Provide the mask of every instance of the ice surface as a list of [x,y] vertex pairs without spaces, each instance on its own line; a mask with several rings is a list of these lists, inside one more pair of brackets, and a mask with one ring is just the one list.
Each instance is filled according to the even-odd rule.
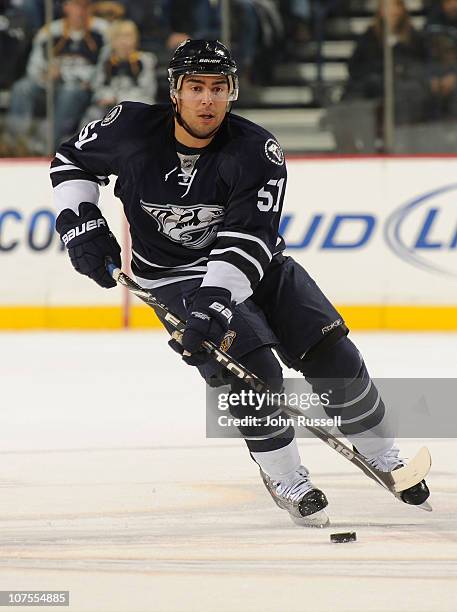
[[[0,334],[1,407],[0,425],[0,590],[70,589],[72,612],[153,612],[260,611],[264,612],[457,611],[457,497],[456,440],[402,440],[403,455],[412,455],[424,442],[430,448],[434,462],[429,479],[434,513],[426,513],[398,502],[317,440],[300,440],[299,447],[316,484],[327,492],[332,527],[322,530],[299,529],[271,501],[241,440],[206,440],[205,433],[204,386],[193,369],[181,363],[160,332],[7,334]],[[378,334],[352,334],[374,377],[455,377],[457,373],[457,334]],[[357,543],[330,544],[331,531],[357,531]]]

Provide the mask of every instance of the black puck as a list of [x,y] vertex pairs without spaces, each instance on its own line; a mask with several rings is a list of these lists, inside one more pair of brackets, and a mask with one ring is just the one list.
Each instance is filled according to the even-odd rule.
[[347,532],[343,533],[335,533],[330,535],[330,541],[334,543],[343,543],[356,541],[356,532]]

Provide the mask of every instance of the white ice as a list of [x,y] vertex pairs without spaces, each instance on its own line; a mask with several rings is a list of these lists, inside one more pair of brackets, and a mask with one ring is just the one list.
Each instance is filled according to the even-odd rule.
[[[0,590],[70,589],[73,612],[300,611],[371,612],[378,611],[453,612],[457,611],[457,498],[456,441],[451,439],[403,440],[400,447],[408,457],[424,443],[431,449],[433,464],[429,480],[434,511],[429,514],[398,502],[317,440],[300,440],[301,457],[329,499],[330,530],[298,529],[270,500],[242,441],[205,439],[205,389],[197,374],[168,348],[162,332],[121,332],[117,333],[0,333],[1,410],[0,420]],[[351,334],[364,355],[373,377],[457,377],[457,334],[399,334]],[[356,530],[359,541],[352,544],[330,544],[329,533]]]

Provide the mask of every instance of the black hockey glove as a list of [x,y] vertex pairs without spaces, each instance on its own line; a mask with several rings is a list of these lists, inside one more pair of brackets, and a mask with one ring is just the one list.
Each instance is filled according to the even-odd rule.
[[231,303],[231,293],[226,289],[218,287],[201,287],[197,292],[191,306],[181,344],[172,339],[169,344],[174,350],[182,354],[184,350],[192,355],[183,355],[183,360],[190,365],[201,365],[211,358],[206,350],[201,348],[202,342],[207,339],[219,347],[228,328],[233,315]]
[[121,259],[120,255],[121,249],[116,239],[109,229],[108,225],[99,208],[93,203],[84,202],[79,205],[79,215],[69,209],[63,210],[56,219],[56,229],[68,250],[71,261],[76,271],[89,277],[102,287],[107,288],[115,287],[117,284],[107,271],[105,261],[108,256],[117,267],[121,268]]

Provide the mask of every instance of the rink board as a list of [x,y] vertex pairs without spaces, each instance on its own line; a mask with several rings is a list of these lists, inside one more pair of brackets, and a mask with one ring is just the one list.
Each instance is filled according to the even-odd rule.
[[[442,330],[457,329],[457,194],[457,157],[378,158],[292,158],[288,160],[289,181],[280,229],[287,242],[287,252],[306,268],[354,329]],[[132,304],[122,289],[103,290],[72,271],[70,263],[53,228],[54,218],[47,160],[5,160],[0,163],[0,182],[2,186],[2,200],[0,204],[0,255],[2,278],[0,293],[0,329],[52,328],[113,329],[123,327],[157,327],[159,323],[150,309]],[[124,244],[124,260],[127,264],[126,226],[121,203],[113,196],[113,183],[102,191],[101,207],[113,231]]]

